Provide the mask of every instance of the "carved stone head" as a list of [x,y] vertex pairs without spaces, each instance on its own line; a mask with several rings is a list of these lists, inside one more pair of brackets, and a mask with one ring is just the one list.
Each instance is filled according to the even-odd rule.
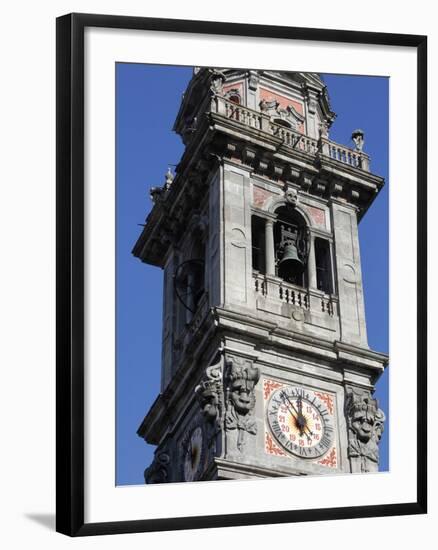
[[374,426],[374,436],[377,443],[379,443],[380,439],[381,439],[384,429],[384,423],[386,419],[385,415],[381,409],[378,409],[375,417]]
[[258,381],[260,376],[259,369],[252,366],[252,361],[234,358],[230,360],[229,383],[229,396],[232,404],[237,412],[243,415],[248,413],[254,408],[255,400],[254,388]]
[[243,379],[234,380],[231,385],[230,398],[236,411],[242,414],[249,412],[254,407],[255,403],[255,397],[252,391],[254,386],[254,383],[248,380]]
[[201,407],[202,413],[206,418],[208,420],[215,420],[218,414],[219,398],[217,388],[213,386],[209,383],[203,382],[196,389],[196,394]]
[[298,202],[298,195],[297,190],[291,187],[287,187],[284,193],[285,199],[288,204],[295,207]]
[[384,416],[377,406],[377,401],[368,395],[362,395],[359,399],[355,399],[355,401],[351,408],[351,418],[350,416],[351,427],[359,440],[366,444],[371,438],[376,428],[376,421],[378,424],[381,436],[383,429],[383,423],[381,419],[380,413]]
[[380,435],[383,430],[383,423],[380,418],[376,400],[369,395],[365,394],[359,395],[355,394],[354,396],[352,395],[349,408],[350,416],[350,424],[351,428],[361,442],[366,443],[372,438],[375,428],[376,420],[379,420],[381,427]]

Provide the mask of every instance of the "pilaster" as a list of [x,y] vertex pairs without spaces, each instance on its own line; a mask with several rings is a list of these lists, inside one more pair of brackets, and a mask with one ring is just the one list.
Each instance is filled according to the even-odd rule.
[[360,258],[357,220],[356,209],[349,205],[331,200],[331,210],[335,240],[335,267],[339,300],[339,311],[341,327],[341,342],[368,347],[367,339],[364,302]]

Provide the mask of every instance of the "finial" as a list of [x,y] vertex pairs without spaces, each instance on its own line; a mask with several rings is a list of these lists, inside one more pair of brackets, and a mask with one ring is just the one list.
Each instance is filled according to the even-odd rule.
[[363,150],[364,140],[364,134],[363,130],[359,129],[357,129],[352,133],[351,138],[355,144],[355,147],[357,151],[361,151]]
[[170,166],[169,166],[165,175],[165,183],[164,187],[166,190],[169,189],[174,179],[174,176],[171,171]]

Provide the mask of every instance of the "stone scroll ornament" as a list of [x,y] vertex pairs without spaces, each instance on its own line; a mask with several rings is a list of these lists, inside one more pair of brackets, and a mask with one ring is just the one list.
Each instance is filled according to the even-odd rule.
[[225,416],[225,431],[237,430],[237,449],[242,452],[245,442],[245,433],[256,435],[256,423],[253,412],[255,404],[255,394],[254,389],[260,377],[260,372],[258,368],[253,366],[253,361],[235,356],[229,356],[226,360],[226,376],[225,381],[227,406]]
[[348,453],[350,460],[352,472],[357,473],[377,472],[379,461],[379,443],[383,433],[385,418],[383,411],[379,409],[377,400],[371,397],[370,391],[365,390],[352,389],[347,390],[346,411],[349,432]]
[[156,453],[154,459],[152,463],[144,472],[145,484],[167,483],[169,480],[169,474],[170,456],[165,452]]
[[220,362],[209,367],[206,370],[205,378],[201,382],[195,389],[195,394],[201,407],[201,411],[205,419],[209,424],[214,425],[219,424],[221,420],[223,408],[224,408],[222,366],[222,360]]

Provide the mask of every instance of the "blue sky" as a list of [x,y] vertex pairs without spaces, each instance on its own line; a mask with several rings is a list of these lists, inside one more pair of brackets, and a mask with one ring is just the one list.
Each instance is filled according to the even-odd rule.
[[[149,196],[149,187],[162,185],[167,167],[178,163],[184,148],[179,137],[171,131],[183,92],[192,74],[191,67],[173,67],[118,63],[116,67],[116,225],[116,308],[116,485],[143,484],[143,471],[151,462],[154,449],[136,435],[136,431],[147,411],[159,392],[160,384],[161,344],[162,272],[159,268],[145,265],[131,255],[131,251],[141,231],[146,216],[152,206]],[[365,150],[371,157],[371,171],[385,177],[387,183],[359,226],[369,346],[374,350],[388,352],[388,78],[333,75],[323,75],[329,91],[332,107],[338,116],[329,134],[332,140],[351,146],[351,132],[359,127],[365,131]],[[378,382],[375,395],[386,415],[388,411],[388,369]],[[388,470],[388,443],[389,425],[387,421],[380,448],[382,470]]]

